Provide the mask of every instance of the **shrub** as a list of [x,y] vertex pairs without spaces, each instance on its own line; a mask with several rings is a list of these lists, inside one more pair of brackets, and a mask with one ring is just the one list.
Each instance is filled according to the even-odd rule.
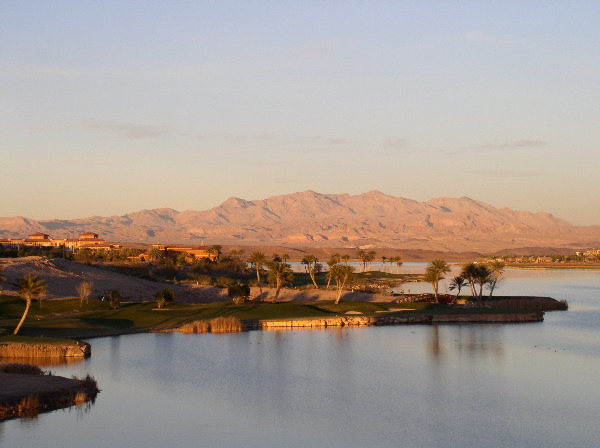
[[119,291],[117,290],[112,290],[109,296],[110,304],[112,309],[118,309],[120,306],[121,298],[122,300],[121,295]]
[[228,287],[234,283],[234,281],[232,278],[224,276],[218,276],[215,280],[215,286],[219,287],[224,288]]
[[249,298],[250,294],[250,287],[246,284],[235,283],[228,286],[228,295],[232,300],[235,304],[241,304],[245,302]]
[[43,375],[46,373],[37,366],[28,364],[14,363],[10,363],[8,364],[0,365],[0,372],[4,373],[19,374],[39,375]]

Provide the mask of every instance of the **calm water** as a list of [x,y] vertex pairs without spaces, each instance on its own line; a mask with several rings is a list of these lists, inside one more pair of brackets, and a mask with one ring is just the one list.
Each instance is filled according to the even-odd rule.
[[1,447],[53,447],[63,446],[96,447],[399,447],[599,447],[598,410],[600,406],[600,271],[509,271],[501,293],[548,295],[571,302],[571,311],[547,313],[544,323],[509,325],[417,326],[321,330],[261,332],[221,335],[136,335],[92,340],[93,358],[78,364],[51,368],[61,375],[93,373],[103,390],[92,408],[57,411],[30,421],[11,421],[0,424]]

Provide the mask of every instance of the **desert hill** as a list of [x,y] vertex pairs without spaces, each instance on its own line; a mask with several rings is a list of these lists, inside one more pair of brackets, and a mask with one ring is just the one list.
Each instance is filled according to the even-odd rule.
[[580,247],[600,245],[600,226],[578,227],[548,213],[536,213],[500,208],[466,197],[456,198],[437,198],[423,202],[387,195],[378,191],[371,191],[360,195],[338,194],[321,194],[312,190],[258,200],[230,198],[218,206],[204,211],[178,211],[167,208],[140,211],[120,216],[103,217],[97,216],[82,219],[37,221],[21,217],[0,218],[0,237],[9,238],[22,237],[34,232],[49,232],[53,238],[73,237],[84,231],[95,231],[108,241],[145,243],[168,242],[172,243],[307,246],[336,247],[382,247],[447,251],[491,251],[522,247]]

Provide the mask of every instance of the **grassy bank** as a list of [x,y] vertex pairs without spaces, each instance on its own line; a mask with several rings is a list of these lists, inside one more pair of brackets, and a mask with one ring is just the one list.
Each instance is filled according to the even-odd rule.
[[[0,341],[27,342],[65,344],[64,339],[80,339],[140,332],[163,331],[179,327],[197,321],[209,320],[221,317],[233,317],[241,321],[268,319],[323,318],[350,313],[359,313],[366,316],[378,315],[385,313],[465,314],[514,312],[516,308],[466,308],[430,303],[416,303],[342,302],[336,305],[331,301],[267,303],[263,302],[249,302],[238,305],[231,302],[222,302],[190,305],[174,304],[165,309],[157,310],[154,302],[126,303],[116,310],[110,309],[109,303],[93,300],[79,308],[79,301],[72,299],[50,301],[30,315],[23,326],[19,335],[16,339],[11,334],[22,311],[23,305],[19,307],[12,297],[2,296],[0,300]],[[518,311],[539,310],[532,298],[519,298]],[[526,303],[532,303],[531,309]]]

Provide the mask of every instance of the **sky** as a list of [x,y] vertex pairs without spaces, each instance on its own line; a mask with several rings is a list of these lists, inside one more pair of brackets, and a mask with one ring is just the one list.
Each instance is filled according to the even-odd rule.
[[600,153],[600,1],[382,1],[200,1],[62,1],[0,0],[0,216],[24,216],[35,219],[67,219],[124,214],[144,209],[168,207],[178,210],[207,210],[233,196],[251,200],[301,191],[359,194],[373,190],[420,201],[438,197],[469,197],[499,207],[536,212],[545,211],[578,225],[600,225],[599,189]]

